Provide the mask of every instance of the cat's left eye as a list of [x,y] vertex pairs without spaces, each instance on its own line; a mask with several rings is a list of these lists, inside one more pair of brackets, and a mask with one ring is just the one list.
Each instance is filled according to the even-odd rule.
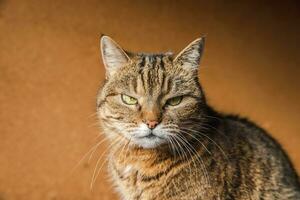
[[179,105],[181,102],[183,98],[182,96],[179,96],[172,98],[168,100],[167,99],[167,104],[173,106]]
[[124,103],[128,105],[134,105],[138,103],[137,99],[133,97],[123,94],[121,94],[121,98],[123,102]]

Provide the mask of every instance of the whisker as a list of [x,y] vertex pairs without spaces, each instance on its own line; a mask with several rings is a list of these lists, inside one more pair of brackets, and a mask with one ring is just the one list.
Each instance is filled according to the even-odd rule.
[[188,157],[185,151],[184,152],[184,148],[182,148],[182,147],[179,142],[181,142],[176,140],[176,135],[172,136],[174,137],[174,141],[178,144],[180,150],[182,150],[182,154],[184,154],[183,157],[184,155],[183,160],[188,160]]
[[215,141],[205,134],[199,131],[187,128],[182,127],[181,129],[194,132],[197,133],[198,133],[203,136],[205,137],[215,145],[217,146],[222,153],[226,158],[228,161],[228,157],[227,155],[221,147],[220,145],[215,142]]
[[96,171],[98,167],[100,161],[105,154],[113,145],[118,144],[123,140],[118,139],[120,140],[118,140],[117,139],[111,143],[104,151],[100,156],[97,161],[96,164],[93,174],[92,179],[90,186],[91,191],[93,187],[93,183],[94,185],[96,178]]
[[97,146],[94,150],[90,155],[89,160],[88,158],[88,163],[89,163],[93,156],[93,155],[96,151],[100,144],[104,143],[103,142],[108,140],[108,138],[104,138],[99,144],[98,146],[97,144]]
[[[197,120],[199,122],[203,122],[200,124],[190,123],[191,126],[195,126],[201,129],[204,129],[209,130],[208,128],[214,129],[217,133],[221,135],[226,137],[226,139],[228,139],[227,136],[215,127],[210,125],[210,124],[205,121],[203,120],[205,120],[207,116],[206,116],[202,118],[191,118]],[[223,119],[215,117],[211,116],[209,117],[211,118],[215,118],[221,121]],[[186,123],[186,124],[189,122],[183,122],[183,124]]]
[[190,151],[191,158],[194,164],[194,166],[197,166],[191,153],[194,153],[196,156],[196,158],[200,164],[201,167],[205,177],[206,177],[206,180],[209,185],[210,185],[209,176],[207,170],[203,161],[200,155],[199,154],[191,144],[184,138],[180,134],[178,134],[174,136],[177,136],[182,142],[183,143],[187,144],[185,145],[188,150],[189,153]]
[[95,112],[89,115],[88,114],[88,118],[91,118],[97,116],[98,112]]
[[172,150],[172,152],[174,156],[175,157],[176,157],[175,146],[175,144],[173,142],[171,137],[168,137],[168,139],[170,142]]
[[[190,181],[191,181],[192,170],[191,166],[191,162],[188,162],[189,168],[190,177],[189,175]],[[186,157],[186,161],[189,161],[188,155],[186,154],[185,153]],[[190,154],[190,158],[192,158],[192,156],[190,152],[188,151],[189,156]],[[176,135],[172,136],[175,137],[176,137]],[[192,161],[193,162],[194,162],[193,158]],[[185,146],[184,142],[183,145]],[[183,150],[184,152],[184,149]]]
[[189,135],[191,137],[200,143],[203,148],[211,155],[213,154],[208,150],[208,149],[200,140],[190,133],[186,131],[180,130],[182,132]]
[[[126,147],[129,142],[129,140],[126,144],[125,142],[121,150],[118,155],[118,159],[119,159],[123,152],[125,147]],[[126,154],[125,155],[126,157]],[[124,160],[123,161],[124,163]]]
[[125,152],[125,156],[127,156],[128,150],[129,152],[131,139],[130,137],[127,144],[127,148]]
[[[107,161],[107,159],[105,160],[104,161],[98,170],[96,175],[95,177],[94,184],[101,171]],[[122,138],[120,142],[117,144],[120,145],[125,141],[127,140],[123,138]],[[123,151],[123,149],[126,144],[124,144],[122,149]],[[118,156],[119,158],[120,154],[120,152]]]
[[82,157],[77,163],[71,170],[71,173],[69,174],[73,174],[74,172],[77,168],[90,153],[95,151],[99,146],[100,145],[105,141],[108,139],[106,138],[103,139],[90,148],[87,153],[85,153]]
[[87,126],[89,128],[100,126],[99,122],[94,122],[96,123],[93,123]]

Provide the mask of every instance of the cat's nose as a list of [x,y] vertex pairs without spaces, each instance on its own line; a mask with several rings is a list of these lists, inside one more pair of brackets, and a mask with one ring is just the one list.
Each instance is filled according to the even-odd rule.
[[148,128],[153,129],[159,124],[159,122],[154,120],[148,120],[147,119],[146,124],[148,127]]

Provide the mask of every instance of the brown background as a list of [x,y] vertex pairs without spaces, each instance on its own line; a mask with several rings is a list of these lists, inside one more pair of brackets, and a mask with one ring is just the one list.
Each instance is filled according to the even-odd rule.
[[96,139],[99,133],[96,123],[95,112],[95,98],[98,86],[105,76],[99,56],[99,38],[101,33],[108,34],[129,50],[153,52],[173,50],[177,52],[191,41],[203,34],[207,35],[207,46],[200,73],[201,81],[208,97],[209,102],[221,111],[239,113],[250,118],[269,131],[287,150],[296,167],[300,172],[300,106],[299,102],[300,98],[300,57],[299,4],[290,1],[284,4],[271,3],[256,3],[252,1],[236,3],[205,1],[123,1],[37,1],[1,1],[0,2],[0,200],[19,200],[64,199],[77,200],[100,199],[117,199],[103,169],[92,191],[89,188],[95,162],[107,145],[102,145],[94,156],[89,165],[85,159],[72,174],[71,170],[87,151],[100,139]]

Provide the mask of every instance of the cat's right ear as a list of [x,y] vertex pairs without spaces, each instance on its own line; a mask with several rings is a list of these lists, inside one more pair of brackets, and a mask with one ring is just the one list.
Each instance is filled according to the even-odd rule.
[[114,41],[109,37],[107,36],[102,36],[101,39],[100,43],[101,53],[103,61],[106,71],[106,77],[107,79],[111,77],[118,69],[128,63],[130,59],[129,57],[123,49]]

